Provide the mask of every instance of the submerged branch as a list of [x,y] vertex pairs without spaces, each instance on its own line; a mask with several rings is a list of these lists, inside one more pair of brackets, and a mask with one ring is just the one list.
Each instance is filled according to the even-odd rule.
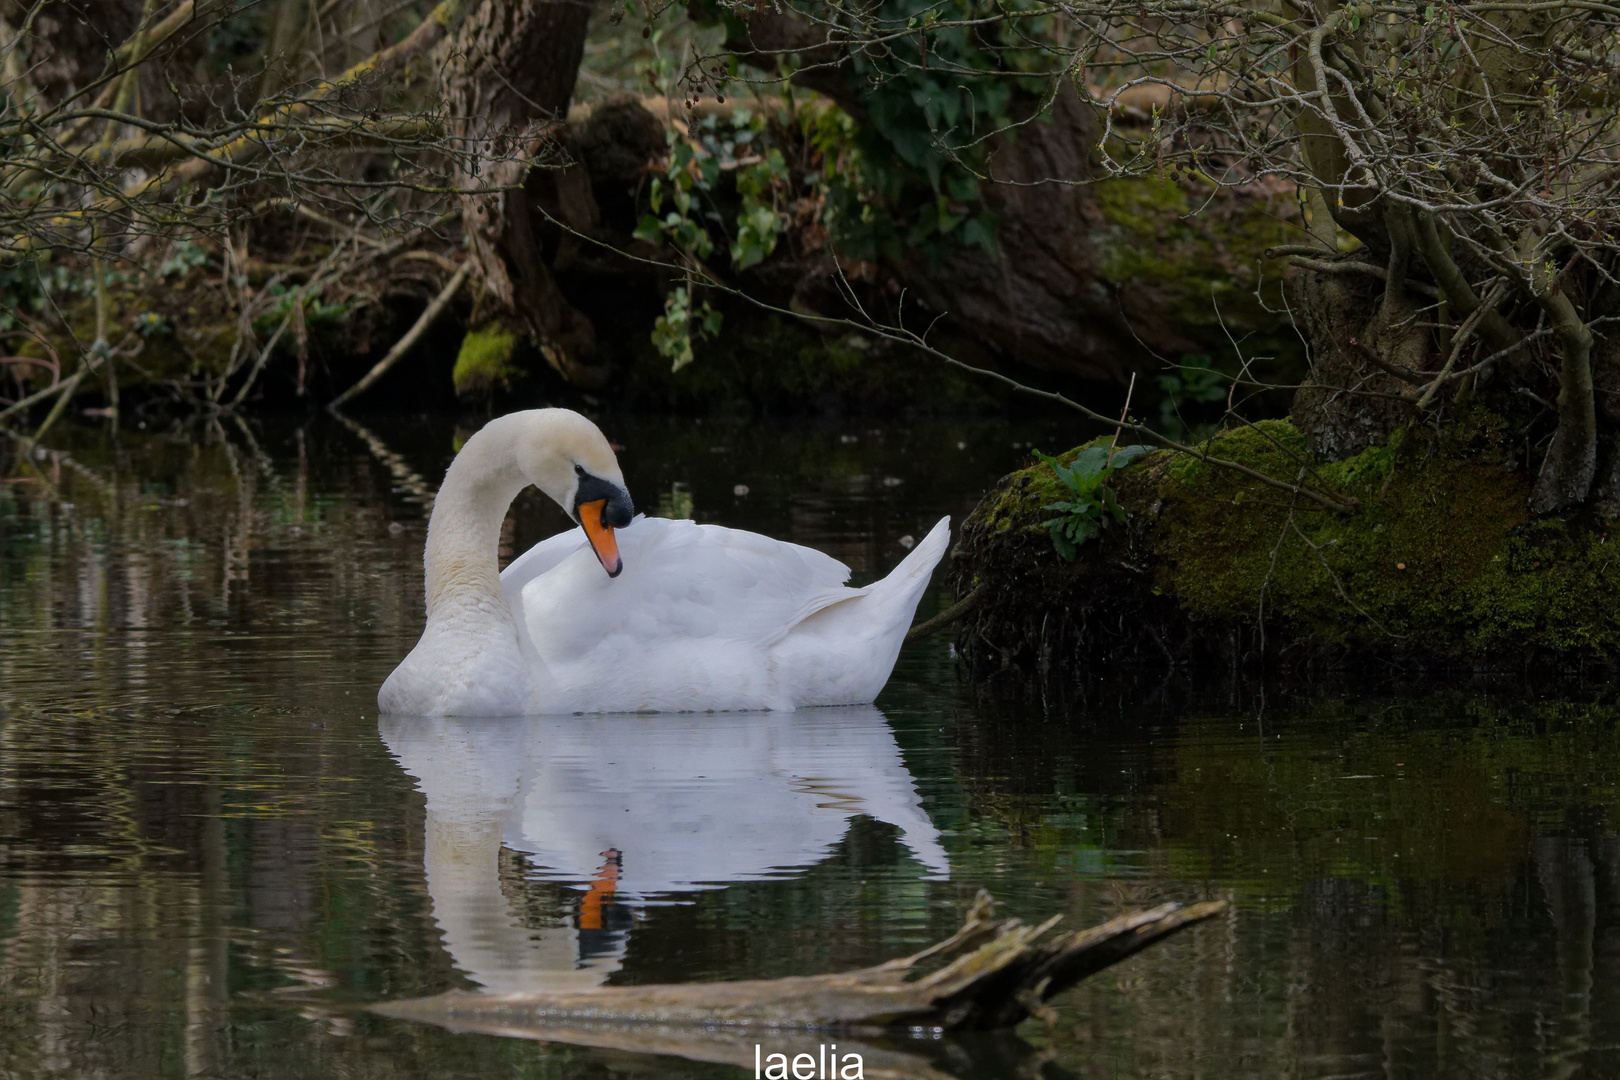
[[[862,1032],[920,1027],[948,1030],[984,1030],[1014,1026],[1045,1002],[1085,978],[1225,909],[1223,900],[1184,906],[1172,903],[1123,915],[1099,926],[1041,942],[1058,918],[1030,927],[1015,918],[998,921],[991,919],[992,899],[982,890],[960,931],[945,941],[915,955],[844,973],[731,982],[594,987],[588,990],[494,994],[457,992],[374,1007],[384,1015],[458,1027],[517,1028],[541,1037],[567,1041],[569,1031],[582,1026],[622,1025],[855,1031]],[[954,956],[944,967],[912,979],[921,961]]]
[[974,608],[983,597],[985,587],[981,583],[964,597],[943,611],[923,622],[913,626],[907,631],[904,640],[908,642],[928,636],[956,622]]

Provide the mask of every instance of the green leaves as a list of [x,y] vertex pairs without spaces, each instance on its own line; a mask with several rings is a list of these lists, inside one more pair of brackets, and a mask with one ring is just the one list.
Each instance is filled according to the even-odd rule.
[[[977,0],[883,0],[863,10],[867,32],[884,40],[884,47],[851,50],[850,73],[861,82],[869,124],[860,139],[861,200],[879,204],[882,219],[894,222],[907,245],[923,247],[933,258],[943,254],[953,241],[994,249],[995,218],[986,212],[973,177],[988,174],[989,133],[1012,124],[1011,104],[1018,93],[1038,98],[1045,92],[1044,76],[1021,78],[1020,71],[1045,72],[1056,62],[1026,31],[1041,19],[1032,0],[1007,0],[992,6]],[[858,237],[875,254],[885,246],[881,235]],[[956,229],[964,218],[978,222],[971,231]],[[993,10],[1008,18],[1005,23],[985,18]],[[1019,47],[1007,48],[1013,37]]]
[[699,336],[705,339],[718,335],[724,317],[706,301],[694,309],[690,289],[684,285],[672,289],[666,298],[665,313],[657,318],[651,338],[659,353],[672,361],[672,371],[678,371],[694,359],[692,347],[692,323],[697,320]]
[[759,263],[774,250],[778,236],[782,230],[780,217],[767,206],[757,203],[745,209],[738,221],[737,237],[731,245],[730,252],[735,269],[742,270]]
[[[774,251],[778,238],[785,230],[785,217],[775,210],[778,192],[787,190],[789,179],[787,165],[780,149],[772,148],[755,162],[737,171],[736,189],[742,197],[742,209],[737,219],[737,236],[729,247],[734,269],[743,270],[757,264]],[[749,128],[750,140],[756,132]]]
[[[650,213],[643,215],[632,235],[655,246],[670,243],[692,262],[704,262],[714,253],[716,233],[723,242],[730,233],[729,252],[734,270],[746,270],[769,257],[786,228],[787,218],[776,206],[789,189],[789,169],[781,149],[773,147],[763,150],[757,145],[767,130],[766,120],[745,109],[737,109],[726,123],[711,115],[692,127],[688,138],[669,130],[670,159],[662,175],[653,178],[649,191]],[[693,362],[692,323],[702,339],[718,334],[723,316],[706,302],[694,307],[691,274],[685,284],[672,289],[666,297],[665,313],[657,319],[650,340],[676,371]],[[731,174],[740,206],[732,223],[722,211],[737,206],[722,189],[722,177]]]
[[1123,522],[1125,515],[1107,481],[1111,475],[1153,448],[1140,444],[1118,448],[1091,446],[1079,452],[1067,468],[1056,458],[1034,451],[1035,456],[1050,466],[1072,497],[1042,507],[1060,515],[1042,523],[1049,531],[1058,554],[1067,562],[1074,559],[1080,546],[1108,526],[1110,521]]
[[644,215],[634,232],[634,237],[657,245],[666,237],[678,247],[703,260],[713,251],[713,242],[701,225],[681,212],[672,210],[661,219],[652,214]]
[[336,327],[341,326],[349,313],[349,305],[342,302],[327,304],[317,296],[306,296],[300,288],[289,289],[279,282],[266,287],[267,295],[277,298],[253,322],[254,329],[259,332],[273,332],[291,313],[295,305],[302,306],[305,325],[312,328],[317,326]]
[[138,333],[147,338],[167,336],[170,330],[168,323],[162,316],[154,312],[146,311],[137,316],[135,326]]
[[168,255],[161,262],[156,275],[160,281],[171,276],[184,280],[193,269],[207,265],[209,261],[209,254],[190,239],[184,239],[175,244]]

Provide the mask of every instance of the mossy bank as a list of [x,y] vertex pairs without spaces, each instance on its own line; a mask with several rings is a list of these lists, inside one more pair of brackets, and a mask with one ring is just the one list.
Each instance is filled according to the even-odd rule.
[[1302,479],[1360,504],[1353,513],[1340,514],[1239,473],[1165,450],[1148,454],[1112,478],[1127,519],[1082,546],[1074,562],[1061,560],[1043,523],[1054,515],[1043,507],[1066,496],[1051,468],[1040,462],[1004,478],[965,523],[951,571],[958,596],[984,584],[983,599],[957,627],[958,649],[974,679],[984,685],[1067,678],[1124,667],[1305,670],[1373,665],[1461,671],[1610,665],[1620,653],[1620,548],[1603,525],[1572,519],[1532,518],[1526,507],[1532,477],[1517,465],[1503,426],[1481,411],[1441,430],[1413,428],[1346,461],[1310,463],[1302,435],[1287,421],[1268,421],[1221,434],[1205,449],[1289,483]]

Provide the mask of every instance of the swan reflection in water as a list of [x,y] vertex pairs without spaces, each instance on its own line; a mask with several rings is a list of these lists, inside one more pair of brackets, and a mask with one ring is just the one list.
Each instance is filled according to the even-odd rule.
[[[565,716],[461,719],[384,716],[379,735],[426,796],[424,863],[434,916],[453,960],[489,992],[575,989],[599,984],[620,967],[627,943],[624,913],[662,898],[737,882],[785,876],[822,861],[846,835],[851,818],[864,814],[900,829],[900,839],[933,878],[949,875],[948,861],[883,714],[871,705],[768,713]],[[526,926],[501,886],[501,849],[526,855],[531,877],[562,882],[585,891],[572,925]]]

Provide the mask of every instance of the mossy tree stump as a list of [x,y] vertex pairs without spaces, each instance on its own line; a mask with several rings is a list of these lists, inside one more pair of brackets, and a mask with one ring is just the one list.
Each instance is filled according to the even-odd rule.
[[1446,429],[1404,428],[1386,443],[1332,464],[1311,462],[1302,434],[1287,421],[1266,421],[1218,435],[1209,451],[1291,483],[1305,476],[1361,503],[1356,513],[1339,515],[1244,476],[1165,450],[1147,455],[1113,478],[1128,519],[1083,546],[1072,563],[1058,557],[1045,523],[1063,492],[1051,468],[1039,462],[1005,478],[965,522],[951,572],[958,597],[985,583],[984,599],[957,627],[957,648],[972,676],[982,683],[1054,679],[1124,667],[1179,668],[1215,664],[1261,670],[1355,665],[1376,660],[1419,668],[1519,670],[1535,659],[1561,665],[1608,664],[1620,651],[1620,562],[1605,524],[1576,518],[1533,518],[1526,507],[1532,478],[1513,457],[1519,446],[1504,423],[1480,409]]

